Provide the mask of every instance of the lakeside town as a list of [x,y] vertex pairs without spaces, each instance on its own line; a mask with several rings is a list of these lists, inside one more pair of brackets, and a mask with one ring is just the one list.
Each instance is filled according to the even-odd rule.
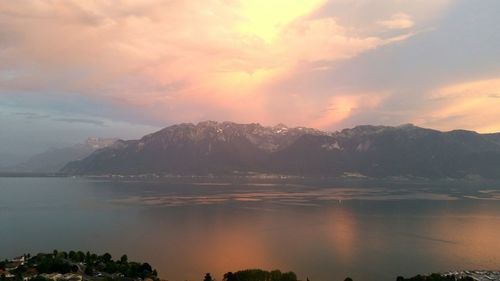
[[451,276],[458,280],[458,279],[471,278],[471,280],[480,281],[493,281],[500,280],[500,271],[478,270],[466,270],[464,271],[453,271],[447,272],[442,275],[447,276]]
[[[71,251],[67,252],[54,250],[52,253],[40,253],[33,256],[27,254],[7,260],[0,261],[0,281],[118,281],[167,281],[159,279],[157,271],[147,263],[132,262],[128,261],[127,255],[123,255],[117,260],[113,260],[112,256],[108,253],[101,255],[94,254],[89,252],[75,251]],[[251,269],[234,272],[229,272],[225,273],[222,279],[226,281],[298,281],[296,274],[292,272],[282,272],[278,270],[268,271],[257,269]],[[209,272],[203,276],[200,276],[200,280],[207,281],[216,281]]]
[[[0,261],[0,281],[11,281],[166,281],[159,279],[157,271],[148,263],[130,262],[126,254],[114,261],[110,253],[99,255],[88,252],[72,251],[67,252],[55,250],[51,253],[39,253],[35,255],[26,254],[13,258]],[[408,278],[398,276],[395,281],[491,281],[500,280],[500,271],[476,270],[465,270],[463,271],[451,271],[443,273],[435,273],[428,275],[419,275]],[[296,274],[292,272],[282,272],[278,270],[268,271],[257,269],[248,269],[235,272],[228,272],[223,276],[222,281],[298,281]],[[206,273],[202,281],[216,281],[210,273]],[[349,276],[343,281],[354,281]]]
[[33,256],[27,254],[0,262],[0,280],[25,281],[31,280],[38,281],[158,281],[157,272],[147,263],[129,262],[127,255],[123,255],[117,260],[113,260],[111,255],[107,253],[100,255],[79,251],[71,251],[67,252],[54,250],[52,253],[40,253]]

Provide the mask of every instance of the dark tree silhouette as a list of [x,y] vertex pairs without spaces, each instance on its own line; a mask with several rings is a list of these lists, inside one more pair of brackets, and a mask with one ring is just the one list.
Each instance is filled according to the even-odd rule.
[[224,274],[223,279],[225,281],[236,281],[235,275],[232,272],[228,272]]
[[206,273],[206,274],[203,281],[215,281],[212,277],[210,273]]
[[107,253],[106,253],[102,256],[102,260],[106,263],[110,262],[112,259],[112,258],[111,254]]

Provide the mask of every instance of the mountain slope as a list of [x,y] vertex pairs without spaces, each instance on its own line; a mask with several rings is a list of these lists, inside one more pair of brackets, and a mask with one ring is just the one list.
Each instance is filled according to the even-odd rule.
[[117,139],[97,138],[88,138],[84,143],[62,148],[48,150],[39,154],[35,155],[26,161],[8,169],[11,171],[22,172],[28,172],[45,173],[56,172],[63,168],[67,163],[73,161],[85,158],[98,149],[104,148],[114,143]]
[[471,174],[476,174],[489,177],[495,177],[500,176],[500,146],[482,135],[472,132],[463,131],[441,132],[407,125],[398,127],[388,127],[360,126],[353,129],[347,129],[328,137],[308,136],[274,156],[276,162],[274,166],[284,168],[283,164],[293,162],[300,163],[301,167],[292,172],[297,173],[301,172],[326,174],[357,173],[375,177],[398,176],[416,176],[432,178],[453,177],[464,177]]
[[228,122],[220,123],[209,121],[196,124],[183,124],[171,126],[152,134],[145,136],[139,140],[127,141],[120,141],[108,148],[97,151],[85,159],[68,164],[62,171],[72,173],[163,173],[182,173],[193,174],[216,173],[226,173],[239,170],[244,171],[256,171],[260,169],[260,164],[267,159],[268,155],[289,145],[303,134],[320,135],[325,133],[316,130],[304,128],[294,128],[290,129],[282,125],[271,127],[264,127],[258,124],[239,124]]
[[196,124],[183,124],[171,126],[137,140],[116,142],[113,146],[98,150],[85,159],[70,163],[63,168],[62,172],[74,174],[130,174],[153,173],[184,174],[225,174],[237,172],[255,172],[306,175],[336,176],[348,173],[357,173],[373,177],[402,176],[414,176],[431,178],[460,177],[475,175],[491,178],[500,178],[500,143],[495,135],[484,135],[469,131],[459,130],[448,132],[443,132],[406,125],[396,127],[380,126],[360,126],[334,133],[328,133],[306,128],[288,128],[283,125],[272,127],[264,127],[258,124],[239,124],[228,122],[220,123],[209,121]]

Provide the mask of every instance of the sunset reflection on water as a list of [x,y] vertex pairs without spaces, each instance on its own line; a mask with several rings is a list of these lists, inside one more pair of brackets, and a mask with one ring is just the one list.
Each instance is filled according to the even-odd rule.
[[[201,185],[135,182],[114,182],[62,179],[2,179],[2,196],[0,200],[0,224],[10,226],[0,230],[1,237],[0,252],[8,258],[23,252],[81,249],[99,253],[109,252],[116,257],[126,253],[131,260],[149,261],[159,272],[161,277],[173,281],[200,280],[207,271],[219,280],[225,272],[249,268],[293,270],[304,280],[343,280],[347,275],[356,280],[392,280],[399,275],[412,276],[420,273],[439,272],[457,269],[500,269],[500,202],[488,193],[479,192],[462,195],[455,191],[423,188],[416,190],[401,187],[344,188],[292,185]],[[481,199],[469,199],[472,195]],[[32,233],[37,233],[35,240]]]

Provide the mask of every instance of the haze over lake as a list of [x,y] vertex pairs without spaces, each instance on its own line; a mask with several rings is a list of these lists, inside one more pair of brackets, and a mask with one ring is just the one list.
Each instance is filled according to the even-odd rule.
[[201,279],[205,272],[210,272],[219,280],[224,272],[248,268],[294,270],[302,280],[341,280],[349,275],[355,280],[395,280],[396,276],[461,269],[500,269],[500,192],[495,184],[472,184],[465,186],[458,183],[399,184],[379,183],[349,184],[301,181],[204,179],[190,180],[123,181],[77,178],[0,178],[1,195],[0,200],[0,258],[6,258],[27,252],[52,251],[52,249],[94,251],[98,253],[109,252],[115,257],[126,254],[132,259],[147,261],[157,268],[161,277],[176,281]]

